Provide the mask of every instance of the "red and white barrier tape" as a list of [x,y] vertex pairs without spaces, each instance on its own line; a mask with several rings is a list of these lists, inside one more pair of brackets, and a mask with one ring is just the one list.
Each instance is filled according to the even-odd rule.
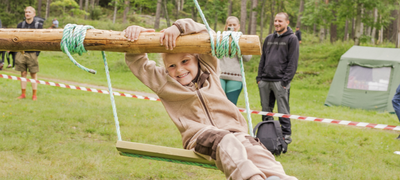
[[[92,88],[88,88],[70,85],[61,84],[59,83],[49,82],[38,80],[22,78],[14,76],[4,75],[6,74],[0,74],[0,78],[22,81],[28,81],[32,83],[36,83],[46,85],[55,86],[64,88],[80,90],[85,91],[100,93],[105,94],[109,94],[109,91],[105,90],[100,90]],[[114,95],[117,96],[121,96],[134,98],[143,99],[154,101],[160,101],[160,99],[156,98],[143,96],[139,95],[135,95],[124,93],[113,92]]]
[[[266,115],[270,116],[287,118],[294,119],[319,122],[337,124],[353,126],[364,127],[380,129],[400,131],[400,126],[387,125],[383,124],[375,124],[362,122],[358,122],[342,120],[328,119],[312,117],[307,117],[295,115],[291,115],[278,113],[265,112],[261,111],[251,111],[252,114]],[[246,110],[242,108],[238,109],[242,112],[246,112]]]
[[[319,122],[337,124],[352,126],[364,127],[389,130],[400,131],[400,126],[387,125],[383,124],[375,124],[362,122],[358,122],[342,120],[328,119],[312,117],[308,117],[302,116],[267,112],[250,110],[252,114],[266,115],[270,116],[287,118],[294,119]],[[40,84],[60,87],[79,90],[99,93],[108,94],[110,92],[106,90],[99,90],[91,88],[80,87],[71,85],[59,84],[60,83],[49,82],[38,80],[22,78],[14,76],[4,75],[6,74],[0,74],[0,78],[23,81],[35,82]],[[156,98],[130,94],[114,92],[114,95],[119,96],[129,97],[148,100],[156,101],[160,101],[160,99]],[[246,110],[243,108],[239,108],[240,112],[246,113]]]

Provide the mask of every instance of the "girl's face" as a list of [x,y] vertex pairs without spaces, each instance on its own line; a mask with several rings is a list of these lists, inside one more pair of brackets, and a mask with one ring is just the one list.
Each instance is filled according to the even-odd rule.
[[238,21],[236,19],[232,18],[228,19],[226,24],[225,27],[225,31],[230,31],[228,30],[238,32],[240,30],[240,26]]
[[196,77],[199,70],[197,57],[191,54],[179,53],[181,54],[166,54],[164,60],[165,67],[170,77],[171,77],[176,80],[182,85],[187,85]]

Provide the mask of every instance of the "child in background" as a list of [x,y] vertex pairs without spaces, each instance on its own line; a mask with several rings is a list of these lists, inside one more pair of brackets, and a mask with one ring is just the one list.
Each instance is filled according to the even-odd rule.
[[[224,91],[227,97],[230,101],[236,105],[239,96],[243,87],[241,70],[240,65],[240,59],[236,56],[232,58],[228,57],[224,57],[220,59],[220,65],[221,71],[220,80],[222,88]],[[234,16],[229,16],[226,20],[224,31],[231,31],[238,32],[240,29],[240,23],[238,18]],[[250,61],[252,55],[243,55],[243,60],[246,62]]]
[[[236,106],[227,99],[221,87],[219,77],[220,73],[218,59],[210,55],[182,53],[176,54],[162,54],[165,67],[157,67],[155,61],[149,61],[147,54],[135,54],[128,52],[125,56],[126,63],[135,76],[159,96],[167,112],[181,134],[184,148],[194,151],[211,161],[215,161],[216,166],[224,173],[227,179],[239,180],[244,179],[258,180],[271,179],[297,179],[294,177],[286,175],[282,166],[266,148],[256,139],[248,135],[246,121]],[[205,26],[190,19],[179,19],[170,27],[161,31],[160,42],[168,50],[172,50],[175,46],[176,39],[180,36],[196,33],[207,33]],[[129,42],[137,40],[141,32],[154,32],[154,29],[147,29],[137,26],[130,26],[124,31]]]

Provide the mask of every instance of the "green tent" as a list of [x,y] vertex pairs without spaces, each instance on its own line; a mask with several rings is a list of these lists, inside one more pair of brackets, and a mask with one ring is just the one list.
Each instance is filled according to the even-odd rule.
[[335,75],[325,102],[325,105],[330,106],[334,105],[339,106],[343,106],[372,110],[394,112],[392,104],[392,99],[400,82],[400,49],[353,46],[341,57]]

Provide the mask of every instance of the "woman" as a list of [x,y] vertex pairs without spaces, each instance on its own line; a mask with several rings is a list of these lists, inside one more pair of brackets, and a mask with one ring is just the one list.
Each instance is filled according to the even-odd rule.
[[[220,77],[221,85],[226,95],[230,101],[236,105],[239,96],[243,86],[242,82],[242,78],[240,64],[240,58],[236,57],[231,58],[227,57],[223,57],[220,61],[221,74]],[[234,16],[229,16],[226,20],[224,31],[233,31],[238,32],[240,29],[240,23],[238,18]],[[251,59],[252,55],[242,55],[243,59],[246,63],[247,62]]]

